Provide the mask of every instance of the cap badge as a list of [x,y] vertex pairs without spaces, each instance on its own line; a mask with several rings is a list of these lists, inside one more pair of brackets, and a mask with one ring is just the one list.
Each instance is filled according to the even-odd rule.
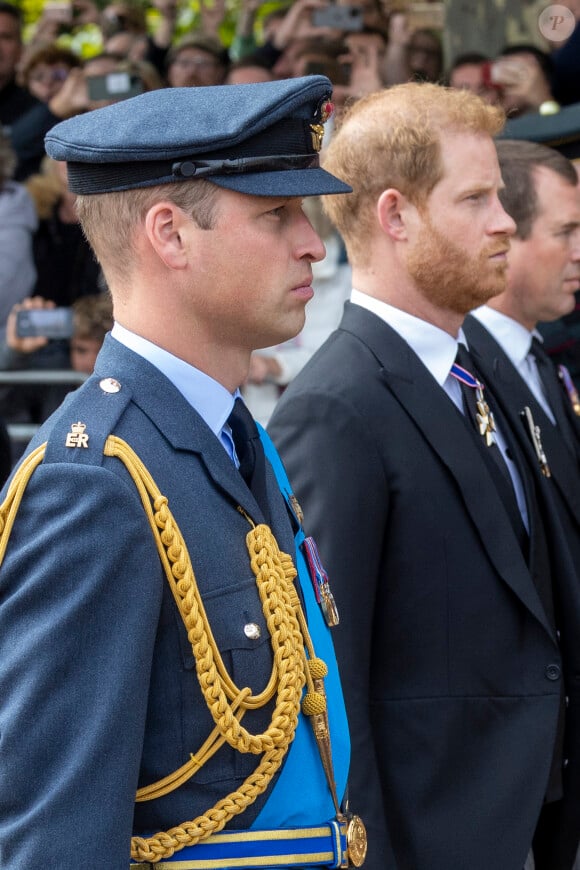
[[324,129],[322,124],[311,124],[312,147],[316,152],[320,152],[322,145],[324,133]]
[[326,100],[328,101],[324,101],[320,108],[320,117],[321,123],[324,123],[330,118],[334,111],[334,104],[330,101]]
[[330,117],[334,111],[334,107],[333,103],[325,99],[320,105],[316,113],[317,118],[317,122],[310,125],[311,127],[312,143],[313,149],[317,152],[321,151],[324,133],[324,129],[323,125]]

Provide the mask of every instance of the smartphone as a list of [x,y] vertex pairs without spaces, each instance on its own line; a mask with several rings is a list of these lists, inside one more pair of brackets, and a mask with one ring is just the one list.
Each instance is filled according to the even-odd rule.
[[364,25],[363,18],[363,12],[361,7],[356,6],[332,4],[323,9],[314,10],[312,17],[312,24],[316,27],[322,27],[342,30],[345,31],[361,31]]
[[408,25],[410,30],[443,30],[445,22],[445,10],[443,2],[410,2],[407,8],[406,13]]
[[20,337],[43,337],[51,339],[69,339],[73,334],[73,313],[70,307],[57,307],[42,309],[26,309],[18,311],[16,315],[16,334]]
[[92,101],[110,101],[127,99],[142,93],[144,89],[142,80],[138,76],[132,75],[125,71],[119,71],[97,76],[87,76],[86,80],[87,84],[89,99]]
[[65,23],[70,23],[72,20],[72,5],[71,0],[45,0],[43,7],[43,13],[46,18],[50,18]]

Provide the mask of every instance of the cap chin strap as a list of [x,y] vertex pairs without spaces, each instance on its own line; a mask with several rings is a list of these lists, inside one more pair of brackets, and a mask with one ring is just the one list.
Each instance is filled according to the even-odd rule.
[[196,178],[215,175],[252,173],[272,171],[280,171],[315,168],[320,167],[318,154],[301,154],[299,155],[280,155],[249,157],[219,160],[203,160],[199,161],[187,160],[174,163],[171,169],[174,176],[187,178],[192,177]]

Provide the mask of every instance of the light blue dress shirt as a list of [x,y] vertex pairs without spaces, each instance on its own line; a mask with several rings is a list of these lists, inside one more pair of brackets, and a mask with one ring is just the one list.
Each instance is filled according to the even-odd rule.
[[230,429],[227,421],[239,391],[234,396],[221,384],[208,375],[146,339],[136,334],[115,322],[111,334],[117,341],[147,360],[166,376],[192,407],[197,411],[217,437],[234,462],[238,465]]

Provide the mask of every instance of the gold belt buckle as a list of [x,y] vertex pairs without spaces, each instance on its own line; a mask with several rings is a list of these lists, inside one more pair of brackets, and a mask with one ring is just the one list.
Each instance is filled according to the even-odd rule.
[[339,820],[346,828],[346,853],[344,862],[340,866],[343,868],[354,867],[358,868],[363,865],[366,857],[367,849],[367,834],[365,826],[362,820],[358,815],[352,814],[339,816]]

